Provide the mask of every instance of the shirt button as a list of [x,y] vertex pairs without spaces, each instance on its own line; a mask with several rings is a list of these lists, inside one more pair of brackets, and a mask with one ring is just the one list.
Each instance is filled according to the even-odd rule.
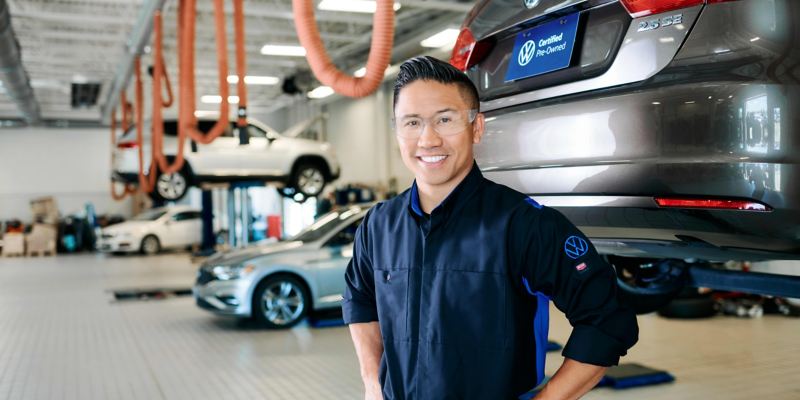
[[391,278],[391,275],[388,271],[385,275],[385,279],[388,283],[389,282]]

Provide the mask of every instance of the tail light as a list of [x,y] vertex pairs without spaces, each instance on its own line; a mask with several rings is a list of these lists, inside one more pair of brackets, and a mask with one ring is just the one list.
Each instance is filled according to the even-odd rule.
[[133,149],[138,147],[138,144],[135,142],[122,142],[117,144],[117,148],[120,149]]
[[632,17],[636,18],[687,7],[703,4],[705,0],[621,0],[622,5],[623,5]]
[[749,200],[710,199],[694,198],[676,198],[656,197],[655,200],[659,207],[672,208],[710,209],[723,210],[758,211],[772,211],[772,208],[764,204]]
[[450,60],[450,64],[462,71],[467,71],[469,68],[478,63],[488,54],[492,46],[491,42],[487,41],[477,42],[469,29],[465,27],[461,31],[454,46]]

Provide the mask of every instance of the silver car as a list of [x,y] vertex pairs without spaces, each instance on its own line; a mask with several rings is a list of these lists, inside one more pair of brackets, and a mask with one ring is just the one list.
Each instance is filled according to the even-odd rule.
[[322,216],[313,224],[289,240],[265,245],[258,245],[213,256],[203,263],[199,270],[193,291],[197,306],[218,314],[247,318],[251,317],[268,328],[289,328],[298,323],[311,311],[340,307],[345,284],[344,275],[347,264],[352,257],[353,242],[356,230],[371,204],[353,206],[328,213]]

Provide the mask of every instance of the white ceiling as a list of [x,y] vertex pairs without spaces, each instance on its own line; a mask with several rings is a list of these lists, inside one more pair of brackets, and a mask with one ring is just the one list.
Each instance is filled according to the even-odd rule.
[[[100,120],[100,108],[124,57],[126,45],[145,0],[7,0],[12,18],[12,24],[22,50],[23,64],[28,73],[45,121],[64,120]],[[298,44],[292,18],[291,0],[245,0],[247,64],[247,74],[275,76],[283,78],[308,67],[304,58],[260,55],[260,48],[267,43]],[[351,72],[363,65],[366,60],[372,26],[372,15],[316,10],[318,25],[330,55],[340,67]],[[471,4],[445,1],[399,0],[402,7],[396,14],[396,47],[415,48],[420,38],[445,28],[459,26]],[[200,104],[199,96],[218,94],[213,19],[213,3],[209,0],[198,0],[196,65],[198,108],[212,109],[216,106]],[[97,106],[85,109],[72,109],[70,103],[70,83],[78,78],[103,84]],[[287,104],[289,96],[281,94],[280,86],[250,85],[248,91],[250,108],[268,110]],[[168,0],[164,11],[165,49],[171,80],[176,83],[176,0]],[[235,73],[232,18],[232,2],[226,1],[229,59],[229,73]],[[0,119],[20,118],[16,106],[0,89]],[[150,56],[144,55],[143,66],[150,65]],[[231,94],[235,94],[235,85],[231,85]],[[129,87],[129,98],[134,94]],[[146,79],[145,93],[149,91]]]

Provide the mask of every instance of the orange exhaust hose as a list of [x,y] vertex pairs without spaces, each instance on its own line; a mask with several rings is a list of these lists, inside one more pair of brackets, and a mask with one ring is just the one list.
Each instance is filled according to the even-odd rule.
[[164,108],[169,108],[173,104],[174,100],[173,92],[171,84],[164,59],[162,53],[161,62],[162,67],[161,70],[161,77],[164,79],[167,97],[167,100],[161,102]]
[[227,77],[228,73],[228,59],[226,39],[224,5],[223,0],[214,0],[217,57],[218,65],[220,101],[219,119],[206,135],[197,129],[197,120],[194,115],[195,107],[195,79],[194,75],[196,6],[196,0],[183,0],[184,2],[181,6],[182,19],[179,28],[181,32],[180,36],[181,42],[178,46],[180,51],[179,66],[179,86],[180,90],[179,103],[179,132],[202,144],[208,144],[225,132],[228,127],[229,118],[228,89]]
[[[156,164],[151,155],[150,171],[147,177],[144,173],[143,136],[143,92],[141,76],[141,62],[138,56],[134,61],[135,83],[135,106],[136,130],[138,150],[139,168],[138,180],[140,189],[146,193],[150,193],[154,190],[156,175]],[[151,150],[155,148],[154,143],[151,143]]]
[[[164,174],[171,174],[181,170],[184,164],[185,131],[178,130],[178,145],[176,157],[172,164],[169,163],[163,151],[163,137],[164,131],[162,107],[165,103],[162,97],[162,92],[161,81],[166,75],[166,66],[164,65],[163,48],[162,44],[163,40],[163,25],[162,16],[160,11],[156,11],[153,16],[154,20],[153,30],[154,38],[153,47],[154,71],[158,71],[158,73],[154,73],[152,78],[152,107],[151,130],[153,156],[154,162],[157,162],[159,171]],[[167,87],[169,88],[168,80]]]
[[131,118],[130,114],[132,106],[127,100],[126,90],[124,88],[121,92],[120,101],[120,106],[122,110],[122,118],[121,125],[123,132],[127,132],[129,128],[130,118]]
[[246,73],[246,54],[244,42],[245,32],[245,22],[243,8],[243,0],[234,0],[234,30],[236,53],[236,69],[238,78],[237,87],[237,94],[239,98],[237,118],[237,127],[243,127],[247,126],[247,92],[245,79]]
[[377,0],[377,7],[373,19],[373,34],[366,69],[366,75],[361,79],[342,72],[335,66],[327,54],[320,36],[314,17],[313,4],[311,0],[292,0],[294,21],[300,43],[307,51],[307,60],[314,74],[323,84],[331,87],[335,92],[350,97],[364,97],[374,92],[380,84],[390,60],[393,43],[394,27],[394,17],[393,0]]
[[[136,192],[136,188],[132,185],[126,183],[121,193],[116,192],[116,187],[115,183],[112,178],[110,182],[110,193],[113,200],[117,201],[121,201],[130,195]],[[113,159],[114,151],[116,144],[116,108],[112,110],[111,117],[111,138],[112,160],[112,171],[114,166]]]

